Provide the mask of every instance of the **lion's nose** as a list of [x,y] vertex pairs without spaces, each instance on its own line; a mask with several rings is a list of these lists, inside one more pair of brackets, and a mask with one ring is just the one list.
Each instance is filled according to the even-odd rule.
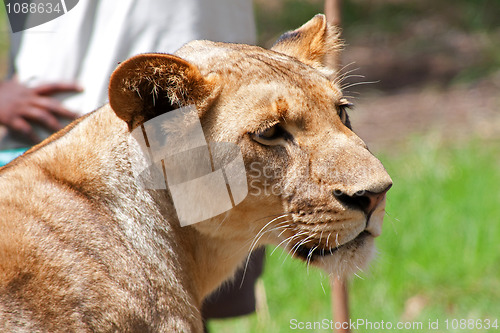
[[333,193],[338,200],[344,204],[353,208],[362,210],[366,215],[370,215],[384,198],[388,190],[392,187],[392,183],[391,183],[381,191],[376,192],[364,190],[357,191],[353,195],[349,195],[339,190],[335,190]]

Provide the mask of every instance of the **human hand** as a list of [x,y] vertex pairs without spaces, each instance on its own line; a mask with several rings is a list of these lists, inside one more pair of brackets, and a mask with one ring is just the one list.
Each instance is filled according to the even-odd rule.
[[17,81],[14,77],[13,79],[6,81],[0,83],[0,124],[4,125],[10,129],[26,137],[35,143],[41,141],[33,127],[33,123],[38,124],[54,132],[59,130],[63,127],[57,117],[60,116],[71,119],[75,119],[77,115],[67,109],[56,99],[50,96],[58,93],[69,92],[79,92],[83,90],[75,84],[67,83],[56,83],[44,84],[34,88],[29,88]]

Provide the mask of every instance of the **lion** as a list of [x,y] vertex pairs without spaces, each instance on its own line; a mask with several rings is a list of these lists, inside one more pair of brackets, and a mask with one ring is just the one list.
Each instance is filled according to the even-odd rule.
[[[332,52],[340,52],[342,44],[337,30],[328,25],[323,15],[318,15],[297,30],[284,34],[269,51],[256,46],[202,41],[188,43],[174,54],[141,54],[121,63],[110,77],[109,103],[74,122],[0,170],[0,329],[5,332],[203,332],[200,308],[204,297],[232,276],[255,246],[272,243],[284,247],[291,255],[339,276],[348,276],[369,261],[374,251],[374,238],[381,233],[386,193],[393,183],[380,161],[372,155],[363,141],[352,130],[346,110],[350,105],[339,86],[338,74],[327,67],[325,57]],[[226,142],[238,147],[246,170],[246,184],[262,191],[251,191],[230,209],[200,222],[182,226],[169,188],[148,188],[140,184],[153,174],[144,171],[151,161],[139,136],[131,134],[144,132],[145,124],[187,106],[187,114],[199,120],[207,142]],[[157,165],[165,167],[168,158]]]

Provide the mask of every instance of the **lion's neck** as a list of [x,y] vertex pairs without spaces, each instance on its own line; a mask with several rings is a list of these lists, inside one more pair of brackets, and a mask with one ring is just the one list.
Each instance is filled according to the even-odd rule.
[[[173,206],[163,193],[159,192],[151,197],[151,201],[140,204],[152,208],[148,211],[127,212],[126,216],[133,216],[133,222],[125,221],[128,237],[135,242],[135,246],[142,249],[145,258],[169,276],[172,270],[176,270],[175,276],[183,278],[172,281],[164,280],[170,285],[175,284],[190,294],[195,301],[197,308],[201,306],[203,299],[207,296],[225,281],[231,278],[240,264],[247,258],[249,241],[244,242],[226,239],[222,237],[211,237],[201,233],[192,226],[181,227],[176,218],[172,217]],[[121,206],[126,210],[131,204],[126,199]],[[129,197],[135,201],[134,205],[137,206],[137,195]],[[140,231],[142,237],[137,237]],[[148,198],[148,193],[143,196]]]
[[243,263],[249,252],[243,248],[240,242],[218,239],[214,239],[204,236],[198,236],[198,240],[192,248],[193,252],[194,264],[191,269],[193,273],[192,275],[198,288],[197,293],[200,300],[207,296],[225,281],[232,278],[237,268]]
[[[113,219],[118,222],[126,238],[147,266],[156,268],[151,274],[157,274],[158,281],[163,281],[164,286],[157,286],[157,290],[164,290],[171,294],[180,293],[183,299],[190,298],[199,307],[204,298],[224,281],[232,276],[239,264],[243,262],[247,253],[241,242],[231,241],[222,237],[212,237],[201,234],[194,226],[181,227],[175,217],[173,205],[164,190],[154,191],[138,188],[136,178],[141,170],[134,170],[135,161],[128,159],[138,153],[137,148],[129,147],[128,130],[125,124],[114,115],[109,107],[105,106],[87,118],[93,118],[89,127],[84,120],[69,133],[43,149],[50,149],[58,165],[71,167],[58,168],[56,174],[66,183],[72,185],[87,196],[100,195],[92,199],[105,203],[111,213]],[[67,150],[56,148],[61,145],[82,147],[79,153],[70,155],[59,153]],[[110,129],[115,132],[112,139],[106,135]],[[79,142],[84,132],[87,142]],[[107,131],[101,130],[99,126],[106,127]]]

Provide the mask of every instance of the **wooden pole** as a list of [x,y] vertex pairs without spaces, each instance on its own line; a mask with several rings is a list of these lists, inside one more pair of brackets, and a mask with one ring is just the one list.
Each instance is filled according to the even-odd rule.
[[341,23],[341,0],[325,0],[325,14],[329,23],[340,27]]
[[[341,17],[341,0],[325,0],[324,10],[327,20],[330,24],[335,26],[340,27],[342,22]],[[328,56],[328,62],[332,68],[338,71],[341,67],[341,59],[340,54],[332,54]]]
[[335,327],[340,327],[333,332],[342,333],[350,333],[351,331],[349,327],[349,312],[348,291],[346,282],[342,279],[336,277],[331,279],[331,285],[332,290],[331,294],[332,302],[333,319],[336,324]]
[[[330,280],[331,286],[331,297],[333,317],[335,323],[338,323],[336,327],[341,327],[334,331],[338,333],[351,333],[348,323],[350,318],[349,313],[348,289],[345,280],[335,277]],[[324,10],[328,22],[333,25],[340,27],[342,22],[341,17],[341,0],[325,0]],[[341,59],[339,53],[329,56],[328,61],[331,67],[338,71],[341,67]]]

